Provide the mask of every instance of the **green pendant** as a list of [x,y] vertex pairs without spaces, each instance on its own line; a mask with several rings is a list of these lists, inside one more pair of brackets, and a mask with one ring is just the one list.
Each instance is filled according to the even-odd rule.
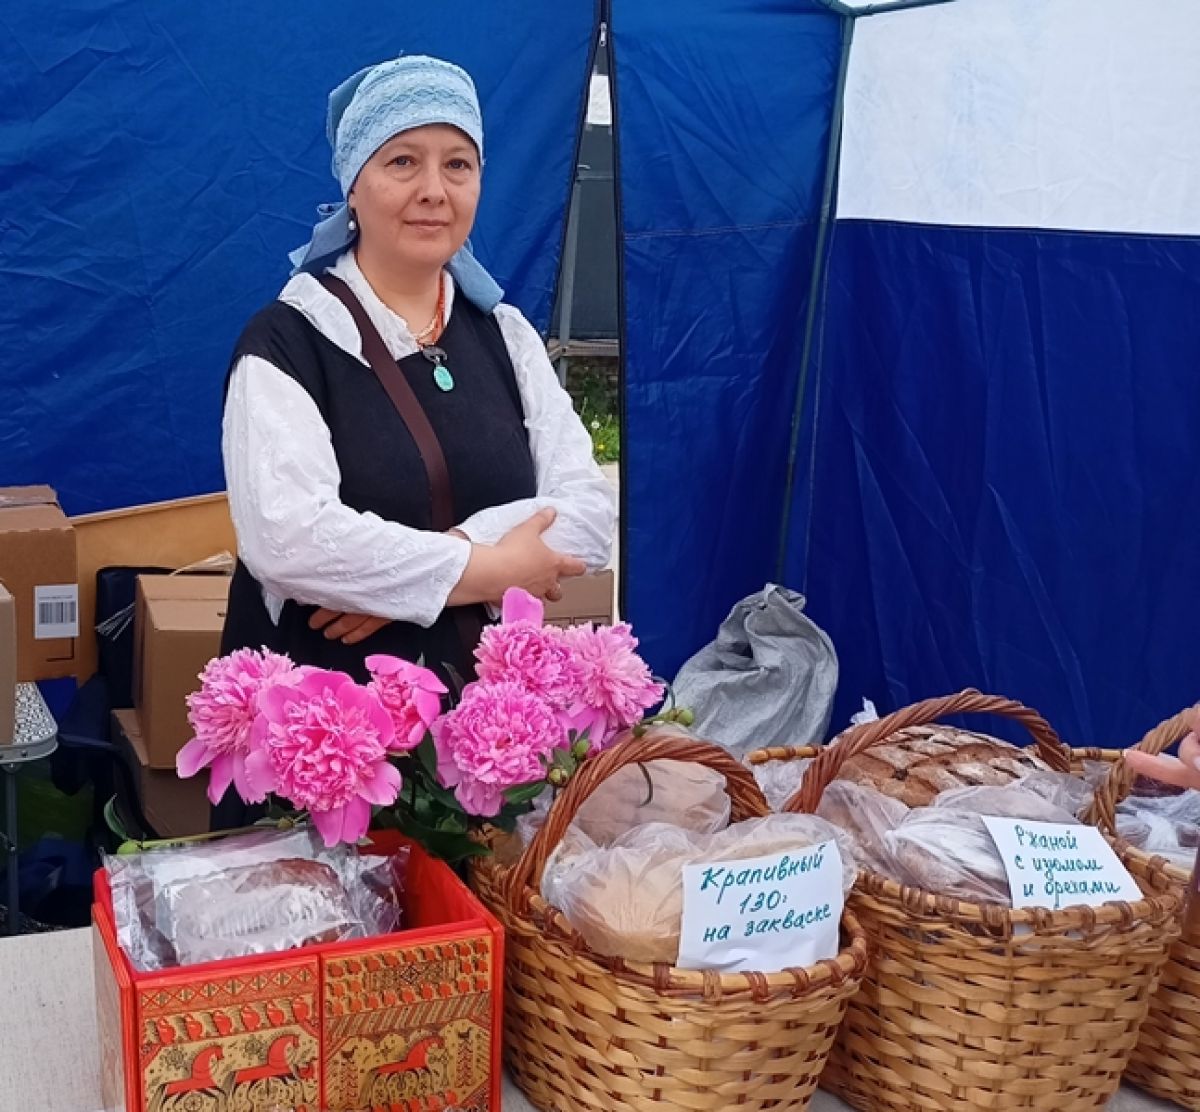
[[455,385],[455,381],[449,369],[444,365],[438,362],[433,371],[434,382],[441,391],[445,392],[449,392],[453,390]]

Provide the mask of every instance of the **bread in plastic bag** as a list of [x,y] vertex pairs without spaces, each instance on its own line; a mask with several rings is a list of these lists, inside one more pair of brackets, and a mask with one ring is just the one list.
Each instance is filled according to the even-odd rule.
[[1190,790],[1171,795],[1131,795],[1117,807],[1117,833],[1143,852],[1163,857],[1185,870],[1190,870],[1196,858],[1197,848],[1200,844],[1200,791]]
[[[580,808],[572,825],[598,845],[608,845],[635,826],[661,822],[700,833],[713,833],[728,826],[731,806],[723,775],[695,762],[661,759],[621,768],[599,786]],[[512,864],[544,823],[553,798],[550,792],[543,792],[535,802],[534,809],[518,819],[515,836],[498,839],[495,846],[497,862],[502,866]]]
[[1069,812],[1077,818],[1081,818],[1092,803],[1098,783],[1089,779],[1087,765],[1098,765],[1100,762],[1085,762],[1085,775],[1081,777],[1072,774],[1052,771],[1039,771],[1028,774],[1013,786],[1037,795],[1062,810]]
[[281,951],[308,944],[387,933],[400,926],[400,894],[407,849],[392,857],[360,855],[353,846],[325,847],[310,828],[264,829],[182,845],[168,845],[106,858],[118,940],[136,968],[150,971],[203,961]]
[[608,846],[599,846],[573,825],[547,863],[541,886],[543,898],[562,912],[595,953],[636,962],[674,964],[678,957],[683,900],[682,871],[684,865],[754,858],[837,840],[843,863],[843,890],[848,892],[857,874],[853,845],[846,835],[816,816],[785,814],[747,820],[713,834],[701,834],[663,823],[644,824],[628,831]]
[[954,898],[1012,905],[1009,884],[1003,860],[981,816],[994,816],[1077,825],[1075,815],[1017,784],[960,788],[939,794],[929,807],[916,808],[893,830],[883,835],[884,859],[890,859],[893,877],[904,884]]
[[319,861],[287,859],[229,869],[167,885],[159,894],[158,923],[174,946],[176,961],[181,965],[281,951],[315,943],[339,941],[356,936],[362,928],[335,870]]
[[872,787],[852,781],[836,780],[827,785],[815,813],[847,833],[852,839],[859,862],[864,867],[886,875],[893,875],[893,866],[884,849],[884,835],[895,828],[908,816],[910,809],[907,804]]

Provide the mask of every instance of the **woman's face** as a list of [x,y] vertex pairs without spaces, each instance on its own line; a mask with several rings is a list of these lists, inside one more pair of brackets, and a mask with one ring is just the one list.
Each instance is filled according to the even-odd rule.
[[401,133],[384,144],[364,166],[350,192],[349,200],[360,229],[361,244],[374,254],[400,266],[441,267],[464,245],[473,224],[479,200],[481,174],[480,159],[473,142],[455,127],[439,124],[420,127]]

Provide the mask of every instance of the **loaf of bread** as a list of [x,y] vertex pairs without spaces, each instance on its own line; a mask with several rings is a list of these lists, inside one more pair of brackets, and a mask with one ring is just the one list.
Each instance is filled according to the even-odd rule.
[[173,945],[180,965],[286,950],[311,944],[341,940],[361,934],[361,924],[334,869],[321,862],[297,858],[240,866],[167,885],[160,893],[160,921]]
[[931,806],[914,809],[892,830],[883,835],[881,858],[891,866],[883,870],[904,884],[949,897],[973,901],[1012,903],[1004,862],[981,816],[990,816],[1069,824],[1076,822],[1075,815],[1016,783],[1002,787],[987,786],[956,789],[937,797]]
[[848,892],[856,876],[854,846],[828,822],[812,815],[782,814],[747,820],[708,836],[662,823],[650,823],[633,828],[609,846],[599,846],[573,825],[548,863],[542,881],[542,897],[561,910],[595,953],[641,963],[675,963],[678,957],[683,903],[682,872],[684,865],[753,859],[817,844],[831,839],[838,842],[843,868],[843,890]]
[[1024,750],[995,738],[946,726],[918,726],[900,730],[887,741],[846,761],[838,774],[841,779],[871,787],[912,807],[927,806],[939,793],[961,787],[980,786],[1005,786],[1034,771],[1048,771],[1048,766],[1030,750]]

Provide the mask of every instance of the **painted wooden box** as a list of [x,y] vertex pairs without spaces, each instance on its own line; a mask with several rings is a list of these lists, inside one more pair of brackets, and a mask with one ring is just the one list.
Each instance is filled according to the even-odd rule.
[[[404,930],[389,935],[151,973],[136,971],[117,943],[107,874],[97,873],[93,914],[96,990],[105,1112],[500,1112],[500,1057],[503,957],[503,929],[445,864],[412,847],[406,886]],[[377,847],[388,851],[405,842],[391,833],[376,836]]]

